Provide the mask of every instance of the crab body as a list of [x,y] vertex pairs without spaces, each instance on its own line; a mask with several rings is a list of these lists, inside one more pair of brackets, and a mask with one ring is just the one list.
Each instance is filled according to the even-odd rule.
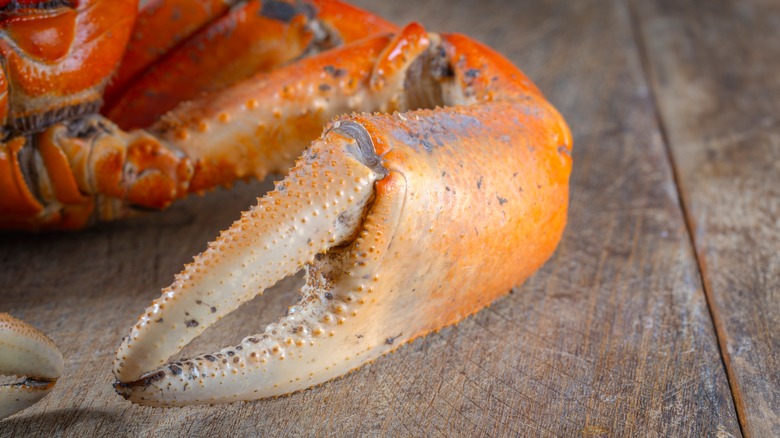
[[[136,403],[164,406],[248,400],[291,393],[335,378],[417,337],[456,322],[486,306],[531,275],[552,254],[565,228],[572,140],[564,120],[522,72],[496,52],[462,35],[429,33],[416,22],[401,29],[366,12],[333,0],[281,1],[246,1],[228,7],[221,1],[196,1],[176,25],[167,26],[184,1],[151,1],[141,9],[133,31],[120,29],[113,37],[130,41],[124,60],[106,94],[105,116],[78,111],[38,110],[49,123],[26,131],[18,127],[17,106],[9,105],[0,173],[0,225],[13,228],[80,228],[97,221],[126,217],[137,209],[164,208],[182,196],[289,169],[289,174],[189,264],[146,310],[120,345],[114,364],[117,392]],[[304,269],[307,274],[300,301],[267,329],[221,351],[167,364],[166,360],[218,320],[281,279]],[[105,3],[98,1],[73,4],[76,17]],[[94,82],[102,94],[107,76]]]

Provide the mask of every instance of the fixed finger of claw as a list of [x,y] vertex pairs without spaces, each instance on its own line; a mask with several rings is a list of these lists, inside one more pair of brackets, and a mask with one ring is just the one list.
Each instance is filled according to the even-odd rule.
[[[400,216],[405,190],[403,178],[387,174],[374,150],[371,138],[362,126],[348,121],[336,123],[324,138],[314,144],[301,161],[305,162],[312,153],[320,158],[306,164],[310,175],[301,185],[295,171],[281,183],[288,190],[311,188],[328,171],[338,191],[323,204],[320,193],[314,207],[321,209],[322,222],[328,230],[315,223],[307,224],[297,245],[299,256],[286,271],[277,271],[267,278],[275,281],[306,263],[306,285],[301,289],[301,302],[289,308],[287,315],[267,327],[264,333],[247,337],[239,345],[164,366],[133,381],[121,381],[123,369],[119,368],[117,391],[133,402],[154,406],[169,406],[249,400],[290,393],[330,380],[395,347],[384,338],[381,325],[371,325],[375,316],[359,307],[379,307],[378,301],[357,295],[373,293],[374,269],[385,254],[394,228]],[[266,250],[269,264],[286,264],[288,258],[283,237],[271,231],[265,239],[278,243]],[[163,340],[148,337],[156,334],[139,332],[135,339],[144,338],[159,343],[182,338],[181,333],[162,334]],[[135,361],[132,341],[119,349],[127,362]],[[267,205],[280,195],[276,191],[260,201],[259,206]],[[245,276],[244,283],[231,286],[242,290],[247,285],[256,286],[253,279]],[[227,233],[243,234],[240,220]],[[342,170],[328,168],[326,163],[346,165]],[[318,239],[320,243],[311,252],[309,241]],[[290,228],[296,222],[287,219],[281,228]],[[344,228],[337,239],[330,230]],[[218,292],[230,294],[230,288],[223,288]],[[344,198],[337,195],[344,190]]]
[[64,362],[62,355],[54,343],[40,331],[25,323],[4,313],[0,313],[0,375],[26,377],[22,382],[0,385],[0,420],[30,406],[44,397],[54,386],[57,380],[63,372]]
[[[162,400],[148,399],[148,392],[156,393],[149,385],[173,385],[175,381],[190,387],[185,396],[191,401],[212,402],[219,394],[206,395],[196,389],[213,369],[229,357],[233,365],[235,350],[203,356],[194,360],[170,365],[148,374],[144,373],[165,364],[166,360],[220,318],[282,279],[297,272],[320,254],[353,238],[367,205],[372,199],[374,181],[383,176],[378,161],[369,145],[360,144],[365,138],[354,139],[349,132],[335,127],[328,135],[313,144],[300,159],[289,175],[238,220],[177,276],[175,281],[146,311],[120,346],[114,365],[114,373],[118,380],[117,391],[135,401],[164,404]],[[244,341],[250,345],[262,342],[268,352],[287,342],[269,329],[265,336],[251,337]],[[310,325],[304,331],[317,330]],[[166,405],[177,400],[165,400]]]

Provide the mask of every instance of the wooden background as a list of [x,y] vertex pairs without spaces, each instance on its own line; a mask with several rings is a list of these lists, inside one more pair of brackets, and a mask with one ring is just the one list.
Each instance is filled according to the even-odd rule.
[[[113,393],[110,364],[119,341],[142,310],[184,264],[270,185],[262,182],[189,200],[167,212],[76,234],[0,236],[0,308],[39,327],[57,342],[68,361],[63,378],[47,400],[0,423],[1,436],[102,436],[283,435],[499,436],[717,436],[780,437],[780,133],[780,2],[772,0],[638,0],[476,1],[440,0],[360,1],[356,3],[400,23],[417,20],[433,30],[464,32],[506,54],[534,80],[571,123],[575,140],[569,228],[554,258],[524,286],[473,317],[413,343],[344,378],[295,395],[272,400],[213,407],[154,409],[132,405]],[[208,331],[189,351],[213,349],[260,330],[294,300],[290,280]]]

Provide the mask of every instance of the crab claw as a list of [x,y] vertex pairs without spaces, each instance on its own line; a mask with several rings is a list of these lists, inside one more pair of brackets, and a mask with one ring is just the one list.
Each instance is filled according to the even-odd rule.
[[[456,322],[486,306],[524,280],[551,255],[565,227],[570,165],[568,128],[552,107],[540,98],[521,103],[496,102],[483,105],[422,110],[392,115],[355,115],[338,119],[300,158],[290,174],[192,262],[148,309],[119,347],[114,366],[117,392],[133,402],[158,407],[251,400],[291,393],[338,377],[417,337]],[[263,333],[246,337],[239,345],[166,365],[168,359],[208,326],[277,281],[304,268],[307,272],[299,303]]]
[[[311,62],[327,62],[325,70],[338,71],[359,94],[347,100],[363,111],[406,111],[401,113],[341,116],[305,151],[287,177],[195,258],[140,318],[119,347],[114,364],[117,392],[133,402],[155,406],[176,406],[258,399],[297,391],[334,379],[418,337],[456,322],[488,305],[532,274],[552,254],[565,228],[572,139],[564,120],[520,71],[494,52],[462,36],[429,34],[419,25],[410,24],[394,37],[379,37],[359,43],[373,47],[369,55],[353,46]],[[245,337],[239,345],[172,363],[165,362],[216,321],[282,279],[303,269],[307,274],[300,301],[262,333]],[[310,68],[299,73],[311,86],[323,68]],[[285,126],[296,130],[302,125],[288,121]]]
[[0,385],[0,419],[7,417],[34,404],[44,397],[54,386],[57,380],[63,372],[64,362],[61,352],[51,340],[35,328],[5,313],[0,313],[0,375],[24,376],[25,380],[18,383]]

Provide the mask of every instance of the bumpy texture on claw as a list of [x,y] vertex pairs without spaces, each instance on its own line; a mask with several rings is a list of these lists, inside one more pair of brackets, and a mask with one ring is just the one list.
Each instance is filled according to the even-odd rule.
[[[290,393],[333,379],[417,337],[456,322],[486,306],[534,273],[553,252],[566,224],[571,138],[567,125],[523,74],[494,52],[462,36],[426,34],[419,25],[409,25],[377,55],[371,76],[353,86],[369,91],[359,110],[396,109],[403,113],[341,116],[304,152],[292,172],[187,267],[142,316],[120,346],[114,365],[117,392],[134,402],[156,407],[249,400]],[[289,308],[288,315],[233,347],[173,363],[165,361],[217,320],[271,285],[303,268],[307,275],[299,303]]]
[[24,381],[12,384],[0,385],[0,420],[32,405],[44,397],[54,386],[63,371],[64,363],[62,355],[54,343],[40,331],[23,322],[4,313],[0,313],[0,375],[25,377]]

